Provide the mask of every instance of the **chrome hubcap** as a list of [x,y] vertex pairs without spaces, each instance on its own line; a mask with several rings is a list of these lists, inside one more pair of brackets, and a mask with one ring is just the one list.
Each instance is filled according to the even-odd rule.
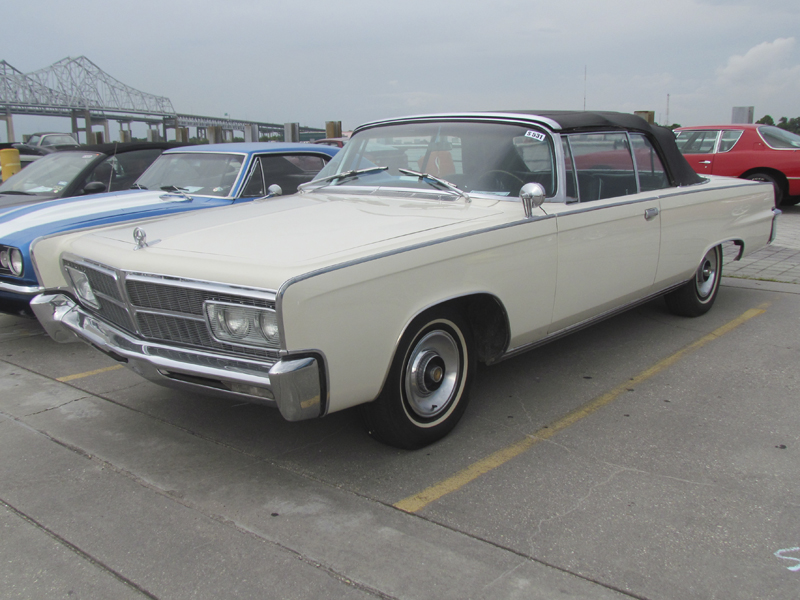
[[404,380],[404,387],[410,408],[420,417],[431,419],[447,409],[457,389],[461,367],[458,346],[452,336],[444,331],[436,330],[428,333],[419,341],[410,354]]
[[715,287],[718,271],[718,255],[716,249],[712,249],[706,255],[696,275],[696,287],[698,295],[701,299],[709,297]]

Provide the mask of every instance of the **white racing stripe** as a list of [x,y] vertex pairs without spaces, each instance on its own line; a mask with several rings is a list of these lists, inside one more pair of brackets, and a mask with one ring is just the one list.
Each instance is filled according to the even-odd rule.
[[76,198],[74,202],[58,203],[42,203],[41,207],[37,210],[20,214],[15,218],[12,212],[6,215],[0,215],[0,239],[8,234],[18,232],[48,223],[56,223],[73,219],[88,218],[98,218],[105,214],[123,210],[141,209],[151,206],[157,206],[171,202],[160,198],[165,192],[142,191],[140,192],[109,196],[103,195],[94,197]]

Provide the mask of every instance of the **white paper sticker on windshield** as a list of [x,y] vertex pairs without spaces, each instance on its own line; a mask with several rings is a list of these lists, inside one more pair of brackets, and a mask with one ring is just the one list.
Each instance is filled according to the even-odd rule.
[[543,141],[545,140],[545,136],[543,133],[532,130],[528,130],[525,135],[525,137],[529,137],[535,139],[539,141]]
[[51,187],[42,186],[39,186],[25,190],[26,192],[35,193],[51,192],[54,189]]

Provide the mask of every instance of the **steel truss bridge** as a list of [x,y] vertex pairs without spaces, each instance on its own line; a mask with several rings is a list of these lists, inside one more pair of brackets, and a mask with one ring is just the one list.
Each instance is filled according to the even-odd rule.
[[[282,135],[290,129],[287,125],[176,113],[169,98],[139,91],[113,78],[84,56],[74,58],[67,57],[46,68],[25,75],[4,60],[0,60],[0,119],[5,120],[9,142],[14,141],[13,115],[26,115],[64,117],[71,118],[73,134],[83,132],[87,143],[94,143],[97,137],[91,126],[102,125],[106,131],[104,141],[111,141],[108,120],[117,121],[120,126],[120,139],[130,138],[130,123],[135,122],[147,123],[150,133],[148,137],[167,139],[167,129],[176,129],[176,139],[188,142],[188,127],[196,128],[197,137],[217,141],[226,141],[235,132],[242,131],[246,141],[257,141],[260,137]],[[324,137],[325,129],[293,126],[302,138]]]

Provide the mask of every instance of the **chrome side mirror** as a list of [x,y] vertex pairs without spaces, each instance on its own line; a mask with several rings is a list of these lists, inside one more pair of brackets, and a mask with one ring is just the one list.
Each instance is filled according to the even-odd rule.
[[545,189],[541,184],[531,182],[523,185],[520,191],[520,198],[523,204],[525,214],[526,218],[531,218],[533,213],[533,209],[541,206],[545,199]]
[[273,184],[268,187],[268,193],[266,197],[270,197],[281,196],[282,194],[282,189],[279,185],[275,184]]

